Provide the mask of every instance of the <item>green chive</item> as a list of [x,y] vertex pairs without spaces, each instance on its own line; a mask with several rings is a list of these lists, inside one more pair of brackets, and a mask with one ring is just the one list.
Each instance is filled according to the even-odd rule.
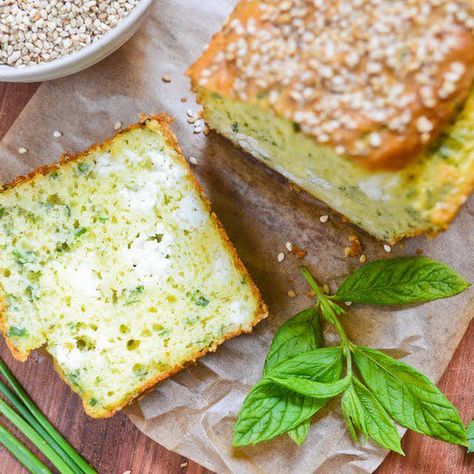
[[[51,424],[42,413],[30,398],[17,380],[8,368],[2,359],[0,359],[0,373],[9,383],[12,389],[30,412],[49,435],[67,454],[80,468],[85,474],[96,474],[96,472],[77,452]],[[69,467],[67,471],[71,471]]]
[[9,450],[11,454],[17,458],[32,474],[51,474],[51,471],[47,467],[4,427],[0,425],[0,443],[4,445],[5,448]]

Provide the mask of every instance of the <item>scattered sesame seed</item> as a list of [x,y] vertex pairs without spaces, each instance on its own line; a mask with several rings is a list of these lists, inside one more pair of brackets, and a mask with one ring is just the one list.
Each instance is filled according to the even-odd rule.
[[26,154],[28,151],[28,149],[24,147],[19,147],[18,149],[18,153],[24,155],[22,154]]
[[296,296],[296,292],[292,290],[288,291],[288,296],[291,298],[295,298]]
[[359,258],[360,263],[362,263],[362,264],[366,263],[367,259],[367,258],[365,254],[362,254]]
[[293,250],[293,246],[291,242],[286,242],[285,246],[288,251],[291,252]]
[[383,244],[385,245],[383,247],[386,253],[390,253],[392,250],[391,246],[387,244]]
[[328,215],[324,215],[320,217],[320,222],[322,223],[326,223],[328,221],[329,217]]
[[189,159],[190,163],[194,165],[198,165],[196,164],[198,163],[196,158],[192,156]]
[[181,466],[179,467],[184,468],[188,466],[188,462],[184,462],[179,465]]
[[53,137],[55,138],[59,138],[63,136],[61,135],[63,135],[61,131],[55,130],[53,133]]
[[286,255],[282,252],[280,252],[277,257],[278,262],[280,263],[284,260],[285,256]]
[[120,121],[116,121],[118,122],[115,122],[114,126],[114,130],[118,131],[119,130],[122,128],[122,123]]
[[171,77],[167,75],[163,75],[165,76],[162,76],[162,81],[166,83],[170,83],[171,81]]
[[191,111],[193,110],[188,108],[186,111],[186,113],[188,116],[189,117],[194,117],[195,114],[193,113],[195,112]]
[[127,470],[122,473],[124,474],[131,474],[132,471],[131,470]]
[[346,301],[345,304],[347,306],[351,306],[352,304],[352,302],[350,301]]

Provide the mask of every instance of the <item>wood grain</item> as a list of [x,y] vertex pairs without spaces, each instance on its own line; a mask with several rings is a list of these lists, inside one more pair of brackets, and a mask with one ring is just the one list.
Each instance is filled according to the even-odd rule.
[[[54,371],[49,356],[41,352],[33,356],[24,364],[13,361],[2,339],[0,343],[0,354],[42,410],[65,436],[91,463],[100,473],[121,474],[127,470],[142,474],[175,474],[179,473],[198,474],[210,473],[206,469],[158,445],[139,432],[126,416],[121,413],[108,420],[92,420],[84,414],[79,400],[58,377]],[[438,442],[414,433],[407,433],[403,442],[406,458],[391,453],[378,470],[378,474],[404,474],[408,473],[427,474],[465,474],[474,472],[474,455],[467,455],[464,449]],[[473,321],[440,383],[440,387],[460,409],[464,422],[474,417],[474,325]],[[0,139],[5,134],[36,89],[38,85],[0,84]],[[21,474],[26,470],[0,446],[0,473]]]

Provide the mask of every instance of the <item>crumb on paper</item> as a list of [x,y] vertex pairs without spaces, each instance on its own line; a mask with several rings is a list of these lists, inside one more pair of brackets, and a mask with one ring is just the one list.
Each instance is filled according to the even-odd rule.
[[293,243],[291,253],[297,257],[297,258],[301,259],[305,257],[307,253],[307,251],[299,248],[295,245]]
[[349,246],[344,249],[344,253],[346,257],[357,257],[362,255],[363,251],[363,247],[359,239],[356,235],[351,235],[350,237],[349,235],[350,246]]
[[292,182],[288,182],[289,189],[295,192],[300,193],[302,191],[300,187],[296,184]]

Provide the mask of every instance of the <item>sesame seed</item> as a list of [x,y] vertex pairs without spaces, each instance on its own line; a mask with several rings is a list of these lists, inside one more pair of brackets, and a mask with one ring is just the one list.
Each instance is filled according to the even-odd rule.
[[329,217],[328,215],[322,215],[319,220],[320,220],[321,223],[326,223],[328,221]]
[[360,263],[364,264],[367,260],[367,258],[365,254],[362,254],[359,258]]
[[171,77],[167,75],[163,75],[165,76],[162,76],[162,81],[166,83],[170,83],[171,81]]
[[295,298],[297,296],[295,291],[291,290],[289,290],[288,293],[287,293],[290,298]]
[[116,130],[116,131],[121,129],[122,127],[122,123],[120,121],[116,121],[118,122],[115,122],[114,126],[114,130]]
[[293,246],[291,242],[286,242],[285,246],[288,251],[291,252],[293,250]]
[[194,165],[197,165],[197,159],[195,157],[191,156],[189,159],[190,163]]
[[350,301],[346,301],[345,304],[347,306],[351,306],[352,304],[352,302]]
[[18,153],[22,155],[27,153],[28,151],[28,149],[24,147],[19,147],[18,149]]
[[184,462],[179,465],[181,466],[179,467],[184,468],[188,466],[188,462]]
[[330,289],[328,285],[329,284],[324,284],[323,287],[323,291],[325,294],[329,294],[330,293]]
[[383,244],[385,245],[383,247],[386,253],[390,253],[392,250],[391,246],[387,244]]
[[55,130],[53,133],[53,137],[55,138],[59,138],[63,136],[61,135],[63,135],[61,131]]
[[277,255],[277,259],[280,264],[284,259],[285,257],[285,254],[282,252],[281,252]]
[[382,143],[382,138],[380,134],[375,132],[370,134],[369,141],[371,147],[376,148],[380,147]]

